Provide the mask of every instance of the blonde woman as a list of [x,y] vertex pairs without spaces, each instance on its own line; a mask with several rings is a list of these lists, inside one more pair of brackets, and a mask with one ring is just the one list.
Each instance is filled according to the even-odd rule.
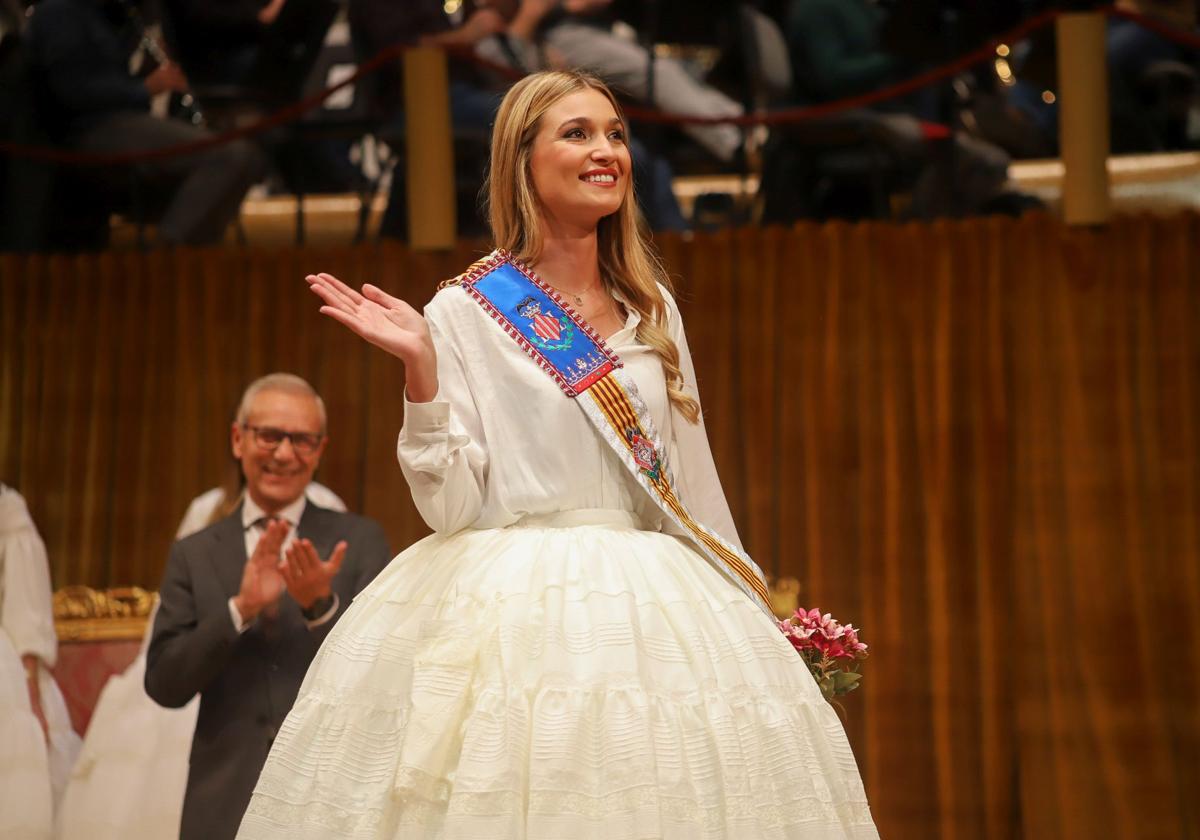
[[839,720],[764,607],[761,574],[742,550],[712,463],[680,315],[638,224],[620,110],[606,87],[584,74],[555,72],[530,75],[509,91],[496,118],[490,170],[490,217],[498,250],[441,289],[422,313],[368,284],[359,294],[326,273],[307,278],[325,313],[406,364],[406,415],[397,453],[418,508],[435,533],[402,553],[355,602],[320,650],[267,762],[238,835],[242,838],[778,838],[876,838],[862,784]]

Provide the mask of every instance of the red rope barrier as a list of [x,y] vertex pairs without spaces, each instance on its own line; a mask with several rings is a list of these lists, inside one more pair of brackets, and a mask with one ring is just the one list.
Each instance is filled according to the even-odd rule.
[[357,67],[354,73],[332,86],[300,100],[248,125],[198,140],[155,149],[105,153],[84,153],[54,148],[0,142],[0,153],[18,157],[72,165],[93,166],[126,164],[193,154],[240,139],[258,135],[278,126],[294,121],[319,105],[335,93],[400,57],[407,47],[399,45],[383,49],[375,56]]
[[[647,123],[684,125],[729,124],[741,126],[794,124],[895,99],[957,75],[994,57],[997,44],[1023,40],[1033,32],[1053,22],[1061,12],[1049,9],[987,42],[982,46],[946,64],[885,88],[838,101],[750,115],[714,117],[668,113],[655,109],[627,105],[624,110],[631,119]],[[354,73],[336,84],[277,111],[251,124],[196,141],[150,150],[103,153],[84,153],[62,149],[0,142],[0,153],[21,158],[84,166],[119,165],[192,154],[239,139],[255,136],[295,120],[317,107],[336,92],[398,59],[408,47],[397,45],[385,49],[356,68]],[[1200,49],[1200,35],[1183,31],[1143,15],[1106,7],[1107,15],[1134,22],[1184,46]],[[455,48],[446,51],[510,79],[520,79],[524,74],[509,67],[483,59],[469,49]]]
[[991,39],[984,45],[948,63],[893,85],[861,95],[828,103],[780,110],[763,114],[718,118],[666,114],[660,111],[636,107],[625,107],[626,115],[645,122],[694,124],[777,125],[793,124],[850,110],[858,109],[907,95],[915,91],[960,74],[971,67],[994,57],[996,44],[1020,41],[1036,30],[1053,22],[1060,12],[1051,9],[1034,17],[1019,26]]

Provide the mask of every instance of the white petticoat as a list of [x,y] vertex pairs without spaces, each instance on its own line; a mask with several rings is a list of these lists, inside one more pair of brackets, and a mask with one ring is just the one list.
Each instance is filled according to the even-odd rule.
[[430,536],[407,549],[358,597],[323,644],[270,754],[237,837],[242,838],[558,838],[612,840],[627,838],[876,838],[862,784],[840,722],[791,646],[767,616],[678,538],[637,529],[631,515],[617,511],[574,511],[527,519],[515,527]]

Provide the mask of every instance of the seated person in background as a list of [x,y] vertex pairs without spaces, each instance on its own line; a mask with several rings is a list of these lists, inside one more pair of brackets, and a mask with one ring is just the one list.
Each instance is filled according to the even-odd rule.
[[[455,27],[439,0],[350,0],[347,11],[358,60],[365,61],[387,48],[423,44],[452,47],[465,45],[497,30],[503,23],[494,11],[468,13],[462,26]],[[477,210],[477,198],[486,160],[489,128],[500,98],[488,81],[471,62],[452,54],[448,56],[450,114],[455,139],[456,169],[460,176],[456,185],[457,225],[460,237],[483,236],[487,228]],[[401,149],[406,128],[403,97],[404,85],[402,62],[396,61],[367,79],[374,108],[382,124],[380,134],[387,143]],[[402,164],[393,171],[389,201],[379,231],[385,236],[404,238],[408,230],[405,168]]]
[[[1156,151],[1187,146],[1187,116],[1196,90],[1195,71],[1198,66],[1193,52],[1135,21],[1109,18],[1106,49],[1109,68],[1110,90],[1110,113],[1112,124],[1112,150],[1117,153]],[[1119,9],[1140,14],[1184,32],[1195,32],[1199,14],[1197,0],[1118,0],[1115,5]],[[1173,63],[1184,88],[1172,93],[1165,79],[1156,84],[1149,79],[1152,68],[1163,68]],[[1175,100],[1172,106],[1158,100],[1166,97]]]
[[[32,58],[40,82],[39,99],[49,132],[65,145],[82,152],[107,153],[147,151],[207,139],[209,132],[181,121],[157,118],[148,113],[150,97],[164,91],[184,91],[188,83],[174,63],[160,66],[142,81],[129,75],[128,64],[136,36],[131,40],[125,11],[117,0],[43,0],[35,8],[28,30]],[[159,238],[166,244],[202,245],[220,242],[227,225],[237,217],[244,194],[259,179],[262,163],[257,148],[242,139],[186,155],[157,158],[132,164],[94,170],[117,186],[127,186],[129,167],[135,168],[142,182],[171,191],[167,207],[158,222]]]
[[[1109,87],[1110,153],[1122,154],[1191,147],[1188,134],[1189,115],[1196,88],[1196,54],[1137,21],[1111,17],[1107,21],[1106,48]],[[1057,88],[1056,45],[1052,30],[1034,33],[1012,47],[1015,82],[1006,91],[1007,97],[1026,119],[1035,126],[1051,156],[1057,153],[1059,99],[1043,100],[1043,92]],[[1136,13],[1183,32],[1195,32],[1200,15],[1200,5],[1194,0],[1118,0],[1114,5],[1119,10]]]
[[[263,50],[279,33],[276,26],[287,0],[161,0],[180,63],[187,68],[194,82],[203,85],[244,85],[254,81],[251,77],[261,64]],[[307,0],[292,0],[298,4]]]
[[[690,75],[680,62],[670,58],[656,58],[654,62],[654,87],[652,99],[647,84],[648,54],[644,47],[613,34],[607,13],[612,0],[480,0],[479,5],[502,8],[516,6],[506,33],[511,49],[488,57],[532,69],[561,62],[567,67],[593,72],[621,92],[667,113],[713,117],[741,116],[744,110],[740,104]],[[743,142],[741,130],[732,124],[696,125],[685,125],[681,129],[721,162],[733,162]],[[548,61],[530,57],[543,48],[552,52]]]
[[[107,680],[99,696],[77,761],[72,771],[59,814],[59,836],[65,840],[160,840],[178,834],[188,773],[188,758],[197,719],[199,696],[178,709],[161,707],[145,693],[146,651],[155,619],[151,615],[138,656],[122,673]],[[229,487],[216,487],[191,500],[175,537],[182,540],[230,514],[241,503],[245,487],[237,462]],[[316,506],[345,513],[343,500],[326,487],[313,480],[304,494]]]
[[[574,67],[565,56],[543,42],[530,40],[512,33],[527,31],[521,22],[523,14],[528,15],[528,6],[516,0],[483,0],[484,5],[462,27],[442,37],[444,43],[473,46],[477,54],[488,61],[525,73]],[[683,231],[688,227],[673,191],[673,170],[666,159],[655,154],[631,131],[627,136],[634,164],[634,177],[637,199],[650,228],[656,231]],[[488,13],[500,15],[500,26],[472,26],[473,19]],[[726,130],[732,126],[717,126]]]
[[881,47],[881,31],[887,15],[878,5],[867,0],[792,0],[787,10],[786,34],[792,56],[794,73],[799,94],[819,101],[833,101],[866,93],[900,80],[898,61]]
[[52,616],[50,576],[45,546],[37,532],[21,494],[0,483],[0,691],[0,837],[50,840],[55,808],[79,746],[61,693],[50,672],[57,655],[57,640]]
[[[898,62],[882,48],[880,37],[885,15],[872,0],[791,0],[787,12],[786,32],[797,102],[828,102],[851,97],[879,89],[900,79]],[[841,113],[836,119],[859,120],[901,164],[918,173],[912,197],[911,215],[922,218],[978,212],[999,196],[1007,180],[1008,154],[997,146],[959,131],[953,133],[953,154],[932,155],[925,125],[914,114],[891,102],[878,108]]]
[[[440,0],[412,0],[403,4],[387,0],[350,0],[349,16],[360,59],[365,59],[392,45],[402,44],[438,46],[463,49],[473,48],[484,58],[524,73],[547,68],[541,61],[542,54],[518,35],[516,48],[506,34],[518,13],[518,1],[478,0],[466,10],[463,21],[457,27],[445,13]],[[449,54],[451,120],[456,131],[480,134],[480,150],[486,152],[486,140],[503,88],[464,58]],[[665,160],[654,157],[633,138],[633,146],[639,201],[653,230],[682,230],[687,227],[671,189],[671,170]],[[390,116],[391,130],[398,131],[404,126],[401,69],[397,65],[381,71],[377,86],[379,105]],[[403,176],[393,178],[390,198],[381,229],[385,235],[404,236],[406,224]],[[459,201],[459,230],[467,235],[480,235],[484,232],[472,201],[482,183],[482,170],[479,179]]]
[[[1108,26],[1107,51],[1111,71],[1136,78],[1153,62],[1167,60],[1186,60],[1187,53],[1185,48],[1134,21],[1119,19],[1111,19]],[[1195,0],[1117,0],[1115,6],[1119,9],[1143,15],[1184,32],[1195,32],[1200,14],[1200,7]]]
[[252,382],[242,397],[230,442],[247,481],[243,503],[229,516],[173,545],[165,572],[146,662],[145,689],[156,702],[171,708],[183,706],[199,693],[200,708],[192,746],[180,831],[182,840],[220,840],[233,837],[279,727],[290,710],[310,662],[335,621],[392,557],[380,526],[371,520],[318,507],[306,500],[305,492],[327,444],[324,404],[308,383],[294,375],[276,373]]
[[[348,14],[352,35],[360,60],[366,60],[385,49],[399,45],[415,46],[421,44],[448,46],[467,45],[502,28],[503,22],[495,11],[481,10],[471,13],[460,27],[456,27],[445,12],[441,0],[349,0]],[[486,134],[499,102],[499,95],[469,62],[451,55],[449,59],[451,117],[455,128],[475,130]],[[403,92],[402,65],[398,62],[379,72],[375,87],[376,105],[384,119],[399,119],[402,126]]]

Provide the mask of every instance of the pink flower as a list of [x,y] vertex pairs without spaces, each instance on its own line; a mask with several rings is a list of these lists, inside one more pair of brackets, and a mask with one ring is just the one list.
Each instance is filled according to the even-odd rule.
[[857,630],[851,625],[845,625],[844,645],[854,658],[861,659],[867,657],[868,646],[859,640],[857,634]]
[[793,625],[789,620],[783,620],[778,622],[780,629],[797,650],[802,651],[814,647],[814,642],[810,639],[814,632],[813,630]]
[[857,661],[868,657],[868,646],[859,640],[857,629],[851,624],[842,625],[828,613],[823,614],[817,609],[805,610],[801,607],[792,617],[777,622],[781,631],[805,661],[816,680],[828,697],[846,693],[857,687],[859,677],[835,679],[834,675],[842,672],[858,675]]

